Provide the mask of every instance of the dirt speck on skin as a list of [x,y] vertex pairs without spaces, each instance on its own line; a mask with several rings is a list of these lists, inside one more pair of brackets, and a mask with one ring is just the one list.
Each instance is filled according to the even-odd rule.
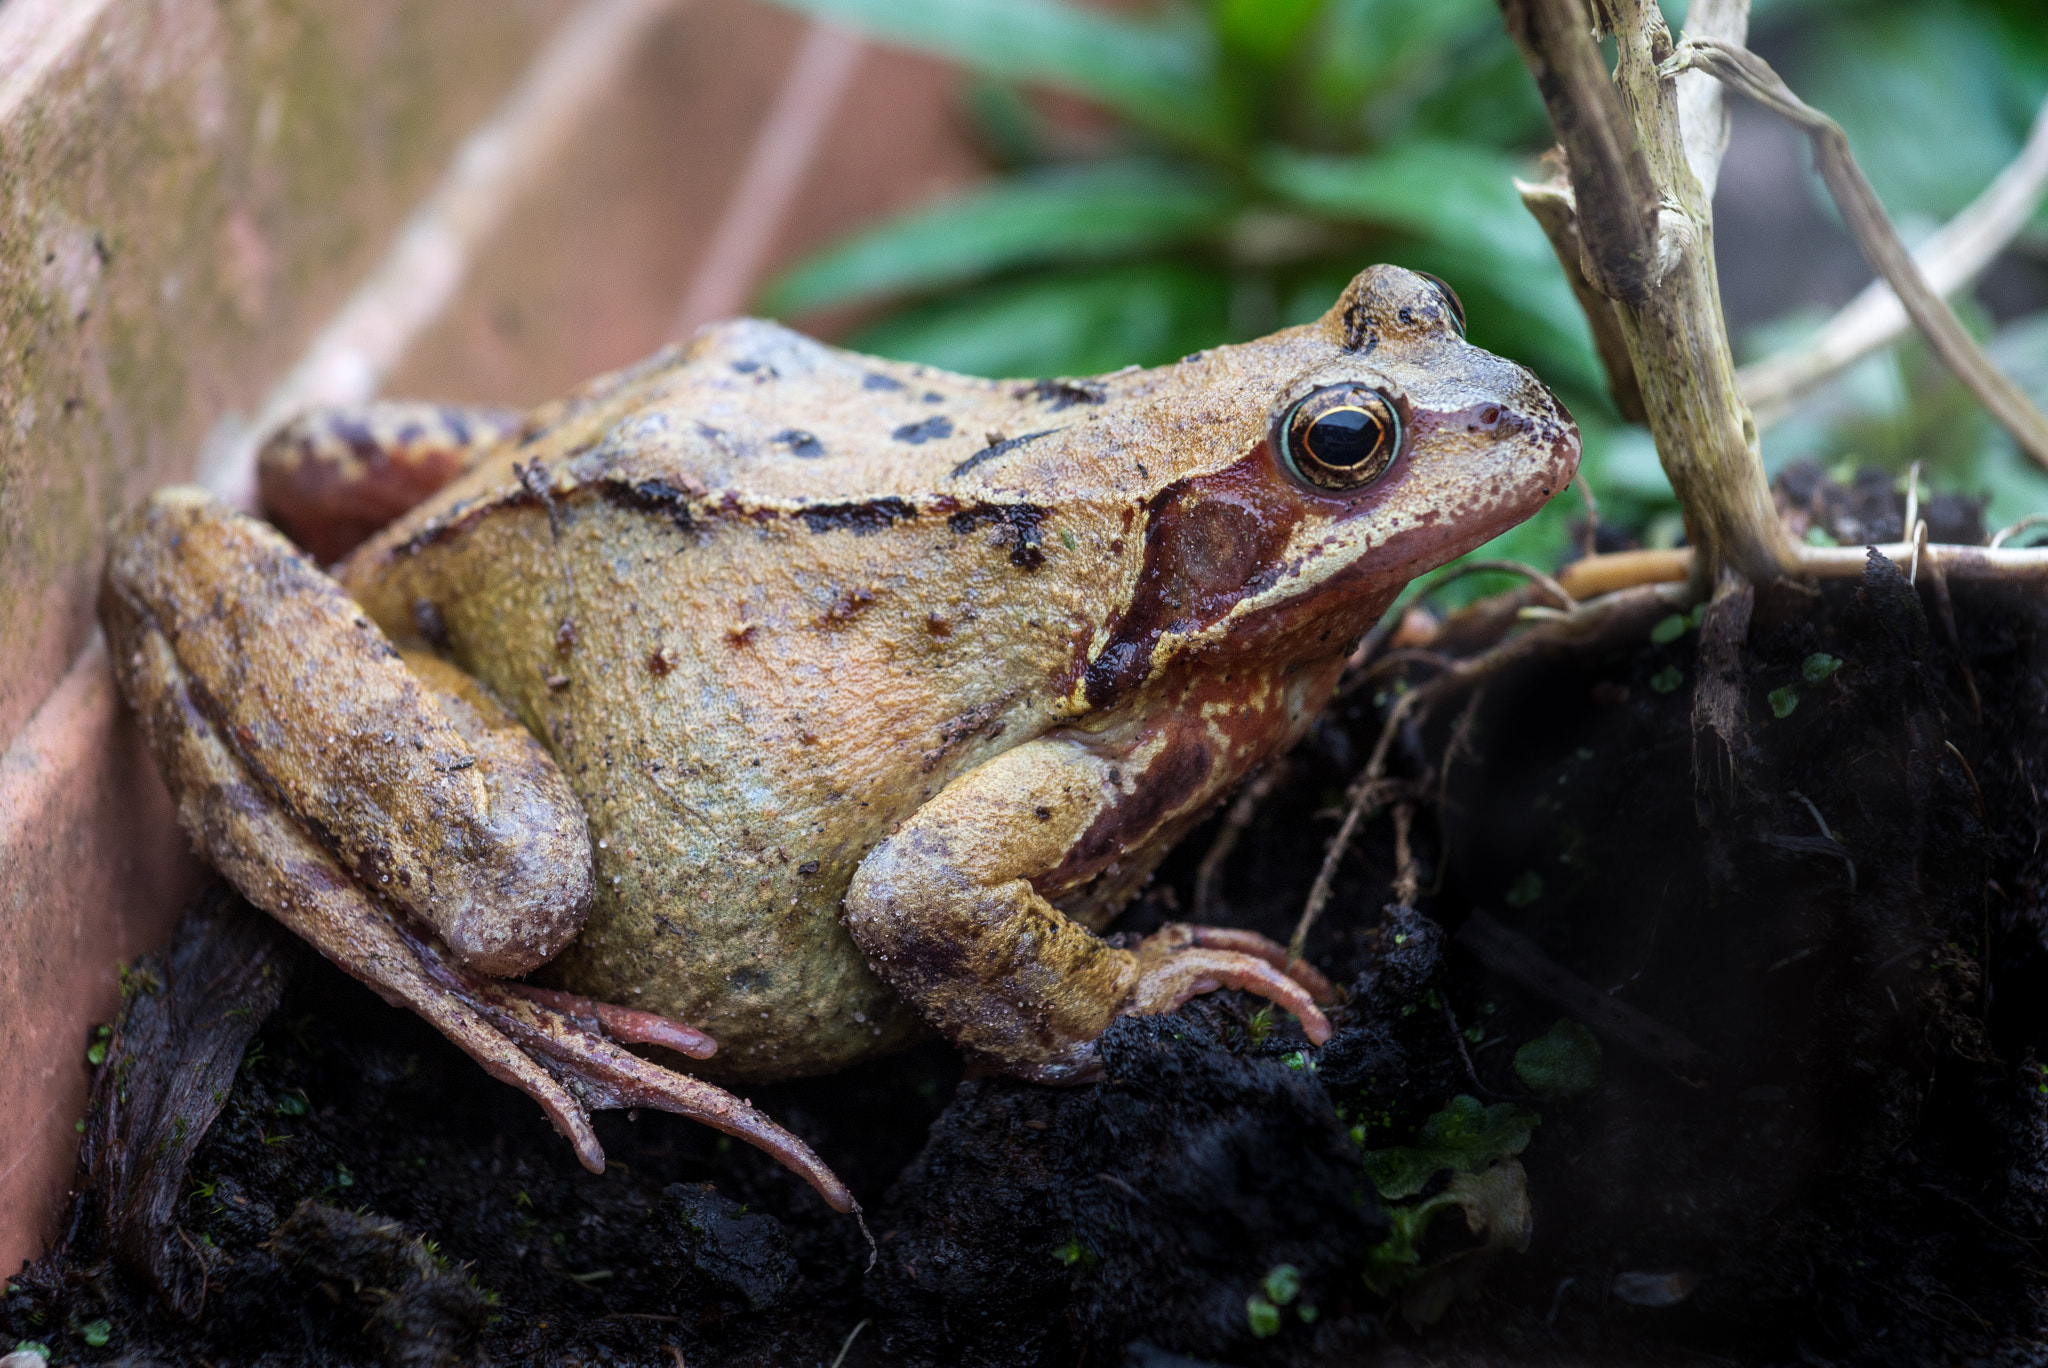
[[[151,1270],[167,1243],[122,1241],[87,1197],[58,1250],[13,1278],[0,1311],[0,1340],[48,1343],[59,1363],[262,1365],[428,1363],[831,1365],[858,1325],[843,1365],[1481,1364],[2019,1365],[2048,1359],[2048,863],[2039,839],[2048,751],[2048,610],[2035,594],[1955,582],[1953,641],[1929,587],[1878,563],[1858,582],[1760,593],[1720,697],[1717,766],[1695,778],[1698,630],[1686,625],[1600,659],[1552,658],[1490,685],[1448,777],[1436,773],[1456,718],[1432,717],[1396,746],[1399,774],[1444,795],[1442,823],[1425,803],[1413,830],[1424,896],[1390,908],[1394,850],[1383,819],[1344,863],[1310,956],[1350,993],[1328,1046],[1308,1048],[1287,1016],[1232,992],[1111,1028],[1101,1084],[1068,1090],[962,1076],[950,1051],[932,1043],[840,1075],[758,1091],[755,1101],[810,1142],[866,1203],[881,1255],[872,1273],[856,1228],[764,1156],[673,1117],[600,1115],[610,1171],[586,1175],[527,1099],[493,1082],[426,1027],[305,954],[218,1101],[188,1096],[159,1120],[218,1109],[186,1156],[166,1225],[186,1263],[178,1281]],[[1389,700],[1359,689],[1320,722],[1223,872],[1224,920],[1285,938]],[[201,986],[204,956],[183,942],[143,982],[99,1078],[97,1108],[221,1038],[143,1029]],[[1197,832],[1120,925],[1139,934],[1183,914],[1213,829]],[[1530,1046],[1584,1041],[1569,1090],[1530,1069]],[[1482,1187],[1505,1226],[1526,1179],[1527,1249],[1473,1225]],[[1474,956],[1475,913],[1512,934],[1522,965]],[[1563,980],[1631,1010],[1570,1027]],[[1684,1037],[1704,1062],[1675,1072],[1633,1020]],[[220,894],[191,925],[234,923]],[[1380,1192],[1372,1184],[1406,1164],[1414,1181]]]

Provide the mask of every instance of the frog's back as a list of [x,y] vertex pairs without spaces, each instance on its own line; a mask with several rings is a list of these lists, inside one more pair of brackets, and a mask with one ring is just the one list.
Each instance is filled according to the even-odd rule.
[[1137,506],[1137,484],[1047,491],[1056,473],[1038,439],[1100,412],[1101,384],[991,382],[845,353],[764,322],[726,323],[534,414],[522,434],[354,556],[341,575],[386,630],[428,644],[488,684],[550,746],[590,816],[601,894],[587,931],[556,967],[570,984],[694,1021],[723,1042],[729,1072],[769,1077],[829,1070],[905,1036],[912,1018],[869,972],[837,919],[838,900],[864,852],[956,772],[1051,725],[1055,700],[1133,557],[1102,531],[1112,505]]

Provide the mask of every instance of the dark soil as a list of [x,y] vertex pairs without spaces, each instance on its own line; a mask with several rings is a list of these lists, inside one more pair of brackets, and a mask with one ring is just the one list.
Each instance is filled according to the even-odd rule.
[[[2038,786],[2048,780],[2048,607],[2036,594],[1953,583],[1953,639],[1934,590],[1880,564],[1859,581],[1759,598],[1728,677],[1734,726],[1694,731],[1702,632],[1538,664],[1488,686],[1442,790],[1445,820],[1419,815],[1420,909],[1388,908],[1395,856],[1386,818],[1368,825],[1311,943],[1312,957],[1354,993],[1323,1050],[1235,993],[1111,1030],[1102,1084],[1064,1091],[962,1075],[950,1051],[932,1044],[836,1077],[756,1091],[755,1100],[813,1144],[866,1202],[881,1254],[871,1273],[859,1229],[758,1153],[666,1115],[601,1115],[611,1171],[588,1176],[530,1103],[221,894],[209,897],[164,963],[143,967],[99,1078],[79,1200],[63,1245],[13,1279],[0,1314],[0,1344],[46,1342],[58,1363],[253,1364],[1004,1365],[1466,1363],[2012,1364],[2048,1362],[2048,883]],[[1223,920],[1286,937],[1388,700],[1361,689],[1319,724],[1226,866]],[[1179,852],[1121,929],[1186,916],[1213,824]],[[1387,1151],[1451,1135],[1448,1107],[1470,1143],[1391,1195]],[[1525,1044],[1598,1040],[1597,1082],[1572,1094]],[[1404,737],[1397,770],[1426,778],[1451,743],[1456,707]],[[1524,1178],[1531,1226],[1524,1252],[1509,1229]]]

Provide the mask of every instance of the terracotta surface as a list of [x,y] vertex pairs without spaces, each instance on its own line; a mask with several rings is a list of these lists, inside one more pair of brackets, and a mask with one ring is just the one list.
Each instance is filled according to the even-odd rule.
[[[115,698],[91,618],[104,522],[148,487],[189,476],[202,451],[251,413],[386,252],[394,233],[569,9],[571,0],[262,0],[227,11],[209,0],[3,0],[0,12],[0,378],[0,624],[12,651],[0,688],[0,890],[0,1150],[0,1272],[33,1255],[52,1229],[72,1163],[90,1027],[116,1010],[117,963],[163,940],[195,875],[153,772]],[[804,30],[796,18],[748,0],[681,0],[558,161],[471,268],[442,319],[417,340],[385,392],[515,401],[548,398],[595,372],[643,354],[666,338]],[[934,63],[870,48],[766,257],[768,271],[850,226],[980,174],[951,117],[952,76]]]
[[84,1058],[91,1022],[108,1020],[117,1006],[119,965],[163,941],[199,875],[138,730],[117,699],[103,643],[96,634],[92,644],[0,759],[0,922],[0,1058],[8,1061],[0,1079],[0,1265],[9,1272],[35,1253],[70,1178],[88,1082]]
[[[71,5],[13,2],[0,6],[0,72],[21,72],[0,95],[0,571],[0,629],[11,655],[0,681],[0,737],[12,737],[86,642],[104,523],[146,489],[186,471],[221,412],[249,408],[381,252],[388,234],[437,177],[459,137],[490,110],[570,0],[362,0],[314,5],[272,0],[225,6],[214,0],[109,0]],[[37,72],[18,68],[18,53],[48,39],[55,12],[95,12],[76,43]]]

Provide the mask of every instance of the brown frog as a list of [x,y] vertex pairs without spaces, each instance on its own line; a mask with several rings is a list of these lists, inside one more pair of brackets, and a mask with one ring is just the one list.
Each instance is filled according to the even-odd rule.
[[[1118,1014],[1159,1012],[1223,985],[1265,994],[1326,1039],[1323,976],[1247,932],[1176,925],[1123,949],[1097,935],[1170,847],[1252,768],[1296,740],[1331,691],[1348,651],[1408,581],[1525,519],[1574,476],[1579,437],[1569,416],[1533,375],[1464,341],[1461,306],[1441,282],[1389,266],[1360,274],[1320,321],[1166,365],[1083,380],[995,382],[851,354],[757,320],[725,323],[523,418],[383,404],[301,421],[265,450],[261,482],[274,517],[325,554],[420,499],[328,573],[277,532],[191,488],[160,491],[116,529],[101,606],[118,670],[197,848],[250,898],[386,997],[420,1012],[495,1075],[535,1096],[593,1169],[603,1165],[587,1109],[650,1105],[696,1117],[774,1152],[844,1211],[852,1197],[802,1143],[712,1082],[781,1079],[839,1068],[935,1029],[987,1067],[1054,1083],[1088,1078],[1096,1038]],[[702,1061],[686,1076],[623,1046],[662,1046]]]

